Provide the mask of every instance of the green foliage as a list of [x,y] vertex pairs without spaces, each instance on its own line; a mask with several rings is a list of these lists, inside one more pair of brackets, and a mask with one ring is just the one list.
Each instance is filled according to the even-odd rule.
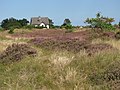
[[11,28],[15,29],[16,28],[20,28],[27,25],[28,21],[26,19],[18,20],[14,18],[10,18],[8,19],[4,19],[1,24],[1,27],[7,30],[11,29]]
[[72,29],[72,25],[70,24],[68,24],[63,27],[66,29]]
[[5,30],[1,27],[0,26],[0,31],[4,31]]
[[30,30],[34,28],[34,25],[27,25],[22,28],[29,29],[30,29]]
[[61,26],[71,25],[71,21],[69,19],[65,19],[63,25]]
[[57,27],[53,25],[50,25],[51,30],[52,29],[55,29]]
[[73,26],[70,24],[66,24],[68,25],[62,26],[67,30],[64,32],[68,33],[73,32]]
[[54,26],[54,28],[58,28],[58,29],[62,26]]
[[50,27],[51,28],[55,28],[53,24],[55,23],[50,19],[49,20],[50,25],[49,23]]
[[91,24],[89,25],[93,28],[100,28],[101,30],[105,30],[103,29],[108,30],[115,30],[114,26],[110,23],[114,22],[114,18],[110,18],[101,16],[100,12],[99,14],[98,12],[96,15],[96,18],[87,18],[85,22],[86,23]]
[[8,33],[13,34],[14,32],[14,28],[12,27],[10,27],[10,29]]
[[[103,71],[107,71],[106,68],[107,67],[112,63],[118,59],[120,54],[113,52],[110,53],[110,52],[100,54],[93,57],[87,57],[84,52],[83,52],[76,54],[71,53],[64,51],[65,52],[56,51],[58,52],[50,51],[50,53],[47,49],[47,51],[37,48],[39,55],[33,58],[29,58],[29,57],[23,59],[19,62],[15,62],[9,65],[6,65],[0,64],[0,88],[1,90],[5,89],[6,90],[10,89],[15,90],[13,89],[22,90],[31,90],[36,89],[40,90],[41,89],[46,90],[44,89],[51,90],[64,90],[62,89],[68,90],[72,90],[76,89],[77,90],[81,90],[81,88],[87,90],[111,90],[111,89],[106,89],[107,87],[105,83],[102,83],[102,85],[97,85],[92,83],[96,81],[90,82],[88,78],[88,76],[93,74],[90,73],[96,73],[96,75]],[[112,67],[109,70],[111,71],[111,69],[112,68],[113,68],[112,71],[115,69],[117,69]],[[113,89],[112,90],[116,90],[117,89]],[[119,64],[116,65],[119,66]]]
[[21,25],[23,28],[23,26],[27,26],[27,22],[28,23],[30,22],[26,20],[28,19],[23,18],[22,20],[18,20],[18,21]]
[[70,33],[74,31],[73,29],[68,29],[64,32],[66,33]]
[[71,21],[69,19],[65,19],[63,25],[61,25],[61,28],[65,28],[67,30],[64,32],[68,33],[69,32],[73,32],[73,26],[71,25]]

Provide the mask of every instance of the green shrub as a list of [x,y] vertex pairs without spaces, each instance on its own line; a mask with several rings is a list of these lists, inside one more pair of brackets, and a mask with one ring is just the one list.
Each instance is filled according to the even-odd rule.
[[67,33],[73,32],[73,29],[68,29],[64,32]]
[[14,29],[15,28],[11,27],[8,33],[13,34],[14,33]]
[[24,26],[23,28],[27,29],[31,29],[30,30],[34,28],[34,26],[32,25],[26,25],[28,26]]
[[97,29],[100,28],[102,32],[103,31],[106,30],[104,31],[108,30],[106,31],[110,30],[108,31],[115,30],[115,27],[110,23],[114,22],[114,18],[103,17],[100,13],[97,13],[96,16],[96,18],[87,18],[85,21],[85,23],[88,23],[91,27],[95,29],[96,27]]
[[5,30],[1,27],[0,26],[0,31],[4,31]]
[[72,25],[70,24],[68,24],[64,26],[66,30],[67,29],[72,29]]

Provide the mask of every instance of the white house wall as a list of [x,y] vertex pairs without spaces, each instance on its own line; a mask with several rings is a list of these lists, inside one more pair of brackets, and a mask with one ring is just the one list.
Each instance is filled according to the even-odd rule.
[[49,25],[47,25],[46,26],[49,30]]
[[45,24],[43,23],[40,24],[41,27],[45,27]]

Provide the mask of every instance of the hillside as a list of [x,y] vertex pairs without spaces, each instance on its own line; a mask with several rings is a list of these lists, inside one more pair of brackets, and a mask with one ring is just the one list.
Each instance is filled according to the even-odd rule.
[[51,29],[49,30],[43,29],[25,30],[17,29],[14,34],[10,34],[9,35],[7,31],[0,32],[0,90],[120,90],[120,40],[116,39],[115,34],[115,32],[104,32],[98,31],[100,30],[95,31],[91,29],[85,29],[75,30],[75,32],[67,33],[64,30],[60,29]]

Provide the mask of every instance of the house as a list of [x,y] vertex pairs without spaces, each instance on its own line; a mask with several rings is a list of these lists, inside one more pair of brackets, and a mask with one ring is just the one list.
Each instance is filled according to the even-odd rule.
[[42,17],[38,16],[40,17],[32,17],[30,23],[30,24],[35,26],[36,28],[38,26],[48,28],[48,30],[50,26],[50,22],[48,17]]

